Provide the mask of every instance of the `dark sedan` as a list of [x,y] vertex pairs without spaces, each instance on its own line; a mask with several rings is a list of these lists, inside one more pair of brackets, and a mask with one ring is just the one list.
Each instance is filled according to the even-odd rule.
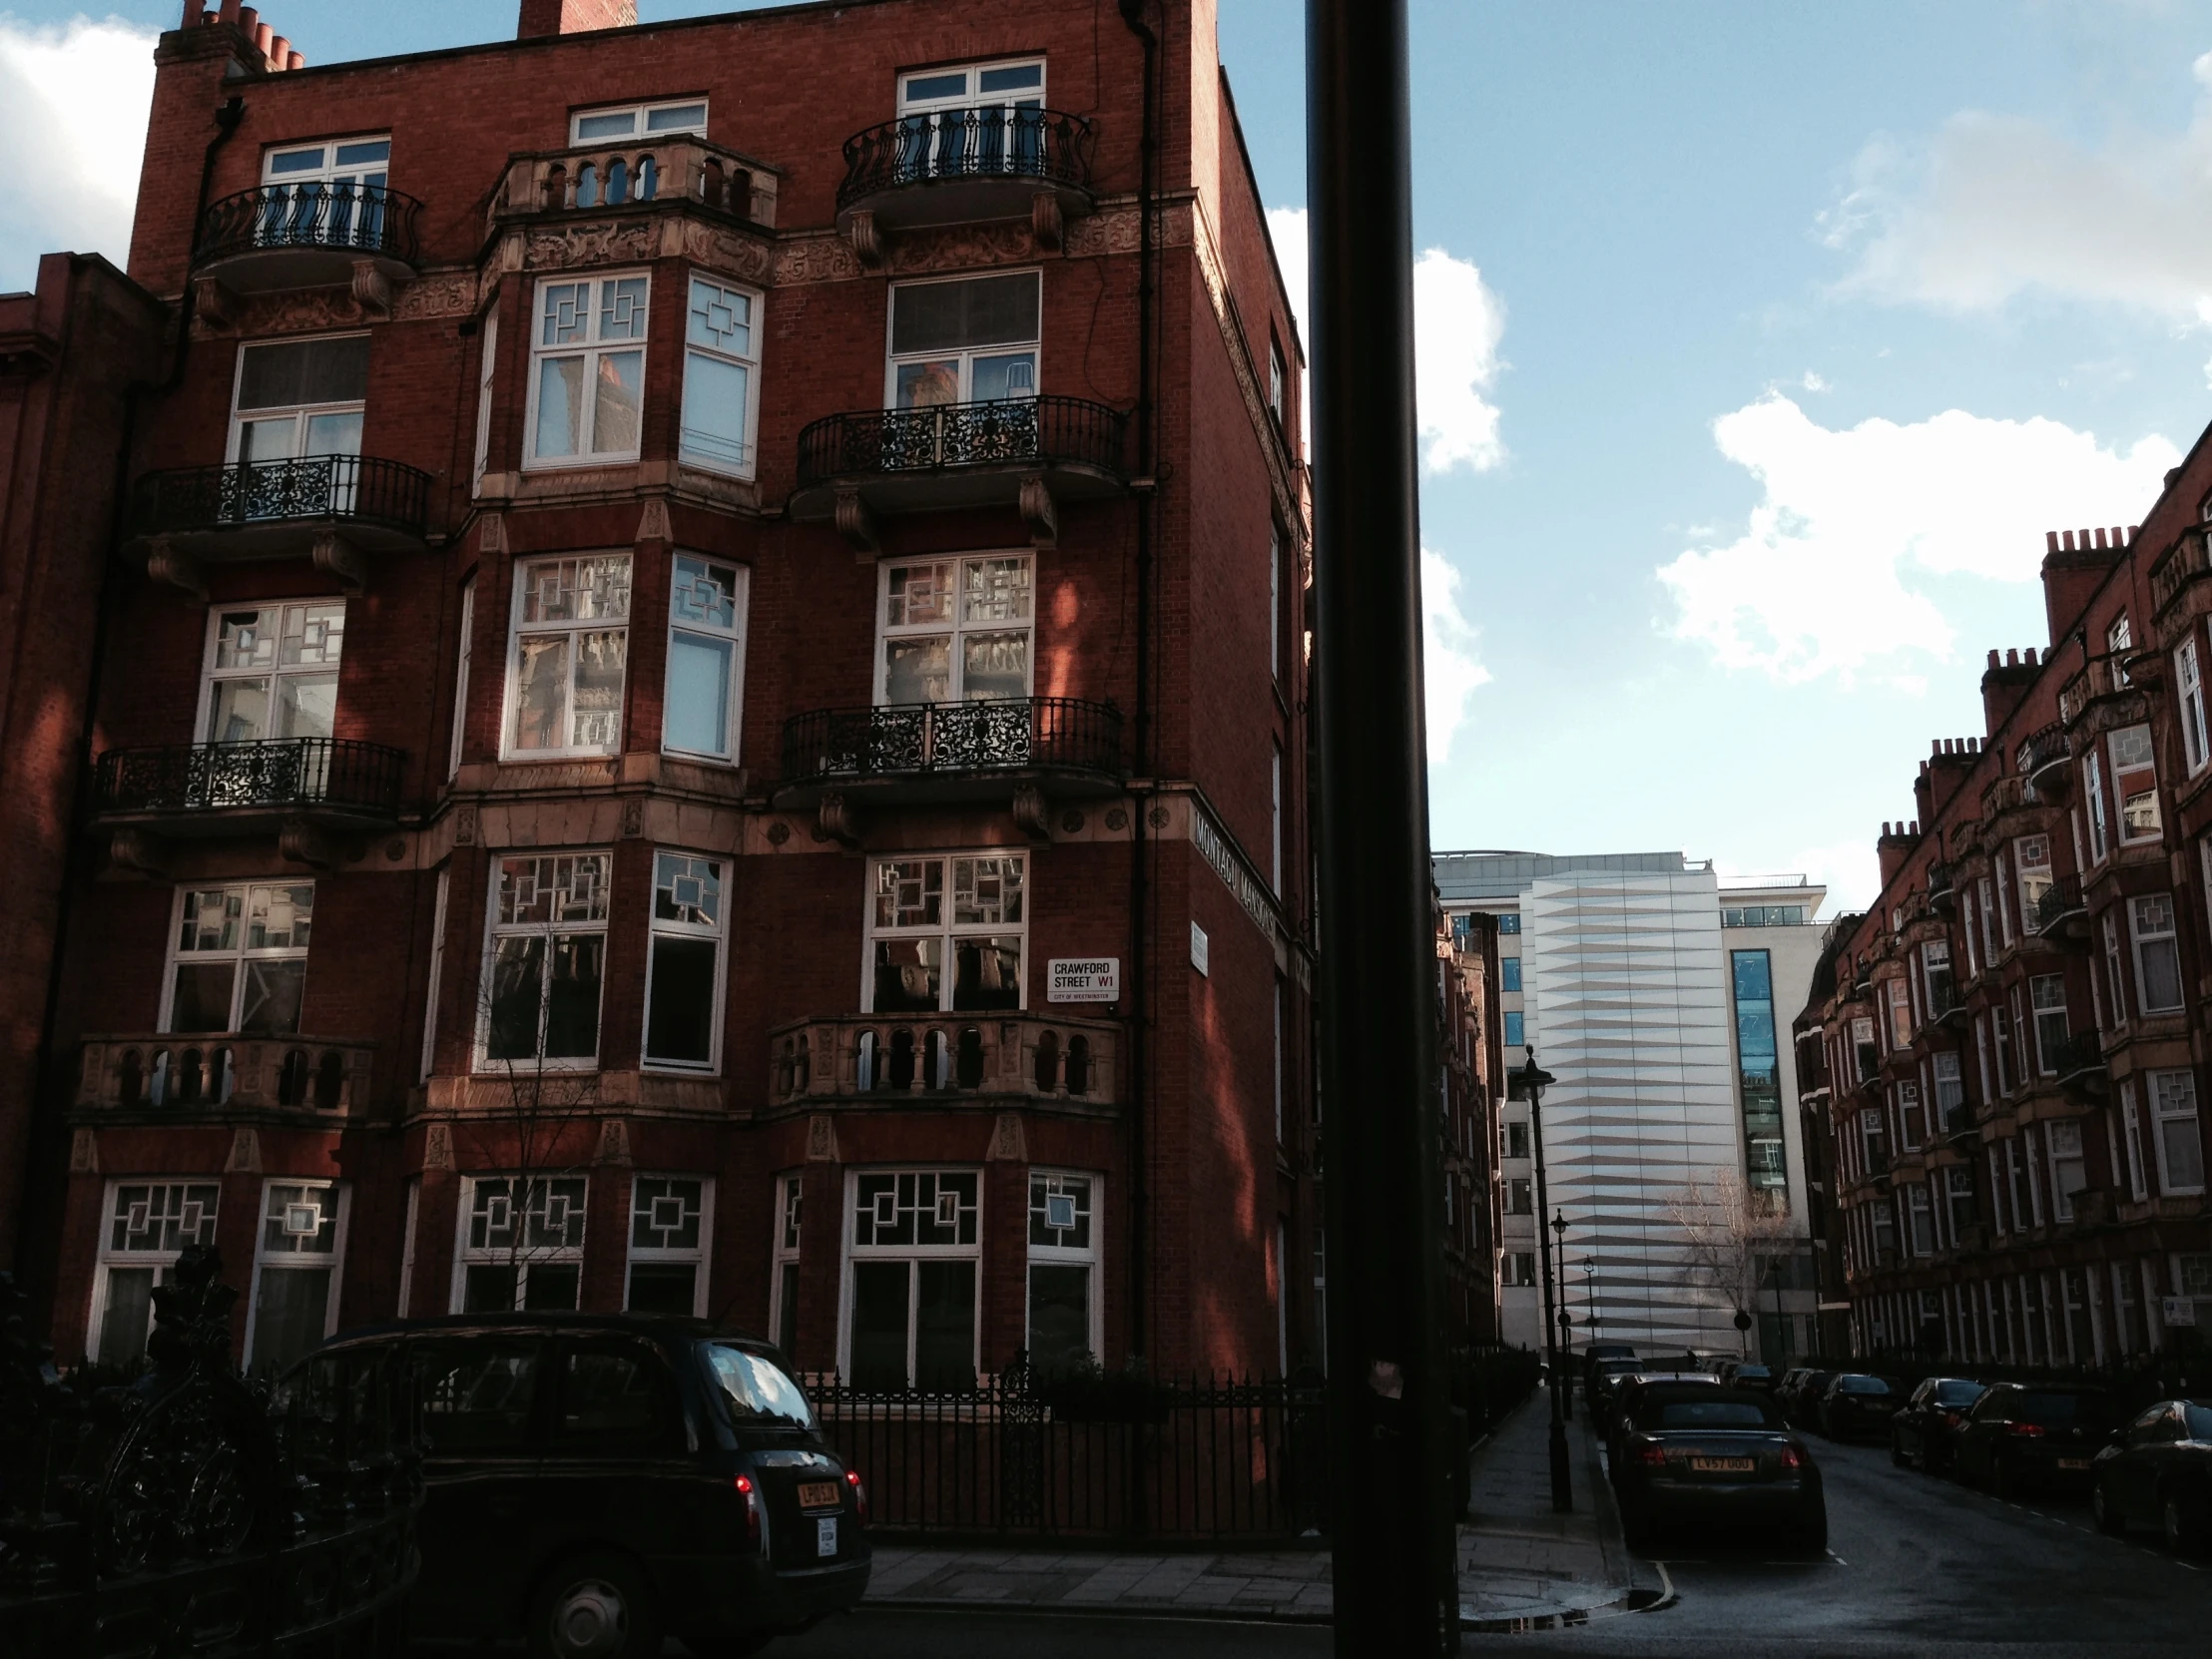
[[1819,1469],[1770,1396],[1758,1391],[1670,1384],[1639,1389],[1620,1438],[1613,1469],[1624,1527],[1631,1544],[1643,1548],[1660,1524],[1740,1522],[1786,1529],[1795,1545],[1814,1551],[1826,1547],[1827,1519]]
[[1654,1389],[1684,1388],[1701,1391],[1719,1389],[1719,1381],[1708,1375],[1692,1372],[1669,1372],[1660,1370],[1631,1374],[1619,1380],[1609,1412],[1594,1418],[1594,1425],[1605,1438],[1617,1482],[1621,1442],[1640,1406],[1640,1401]]
[[2212,1399],[2167,1399],[2142,1412],[2094,1458],[2092,1466],[2092,1508],[2099,1528],[2116,1536],[2143,1524],[2158,1526],[2169,1548],[2182,1555],[2203,1555],[2212,1543]]
[[1630,1357],[1601,1358],[1591,1366],[1586,1374],[1585,1394],[1586,1402],[1594,1420],[1601,1420],[1612,1407],[1623,1379],[1636,1373],[1644,1363]]
[[1887,1380],[1873,1375],[1848,1373],[1836,1375],[1819,1396],[1816,1419],[1820,1432],[1832,1439],[1843,1440],[1887,1431],[1890,1421],[1902,1403],[1902,1396]]
[[1964,1379],[1931,1378],[1923,1381],[1891,1419],[1892,1461],[1937,1473],[1949,1463],[1968,1411],[1985,1390],[1986,1384]]
[[2008,1500],[2037,1487],[2085,1487],[2091,1484],[2092,1459],[2106,1442],[2113,1423],[2113,1408],[2107,1391],[2090,1385],[1999,1383],[1992,1385],[1971,1409],[1957,1437],[1953,1467],[1961,1479],[1985,1481],[1994,1495]]
[[1807,1368],[1792,1372],[1777,1390],[1777,1400],[1791,1421],[1800,1427],[1813,1427],[1817,1425],[1818,1404],[1822,1393],[1837,1374],[1832,1371]]

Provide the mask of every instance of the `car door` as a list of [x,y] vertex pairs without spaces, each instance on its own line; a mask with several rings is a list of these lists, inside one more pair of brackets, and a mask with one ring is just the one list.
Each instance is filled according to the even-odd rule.
[[613,1540],[652,1563],[695,1551],[708,1523],[704,1512],[706,1478],[687,1450],[676,1385],[661,1350],[639,1338],[577,1333],[560,1338],[553,1359],[552,1407],[540,1491],[546,1510],[549,1550]]
[[1960,1430],[1956,1450],[1957,1471],[1966,1476],[1986,1476],[1991,1470],[1995,1440],[2005,1431],[2010,1396],[2015,1390],[1999,1386],[1991,1389],[1976,1402]]
[[2108,1500],[2116,1499],[2123,1514],[2132,1521],[2149,1521],[2157,1515],[2159,1478],[2183,1429],[2171,1402],[2161,1402],[2139,1414],[2125,1429],[2121,1453],[2109,1463],[2106,1475]]
[[483,1333],[419,1339],[409,1345],[408,1365],[424,1451],[424,1501],[419,1528],[422,1571],[413,1607],[424,1632],[489,1635],[510,1627],[521,1611],[530,1564],[538,1557],[542,1509],[536,1491],[542,1452],[544,1338],[534,1333]]
[[1933,1405],[1936,1384],[1934,1380],[1927,1380],[1918,1386],[1894,1418],[1894,1437],[1898,1448],[1909,1457],[1920,1454],[1925,1447],[1928,1421]]

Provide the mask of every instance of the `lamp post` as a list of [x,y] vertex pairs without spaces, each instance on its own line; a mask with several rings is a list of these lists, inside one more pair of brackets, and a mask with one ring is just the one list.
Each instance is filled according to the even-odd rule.
[[[1557,1266],[1558,1299],[1560,1304],[1555,1320],[1558,1338],[1557,1347],[1561,1358],[1571,1357],[1571,1316],[1565,1305],[1567,1268],[1564,1250],[1564,1236],[1567,1228],[1562,1211],[1556,1211],[1551,1226],[1554,1239],[1552,1258]],[[1572,1421],[1571,1387],[1562,1381],[1558,1389],[1562,1420]]]
[[1592,1342],[1598,1340],[1600,1325],[1599,1312],[1594,1286],[1595,1257],[1585,1256],[1580,1265],[1585,1275],[1585,1295],[1586,1309],[1584,1319],[1585,1328]]
[[[1551,1246],[1540,1223],[1537,1231],[1542,1254],[1544,1313],[1550,1393],[1549,1469],[1553,1509],[1566,1513],[1572,1509],[1567,1443],[1564,1425],[1562,1386]],[[1556,1079],[1537,1066],[1533,1046],[1525,1047],[1526,1062],[1514,1077],[1529,1105],[1536,1188],[1536,1214],[1548,1203],[1540,1107],[1542,1090]],[[1557,1224],[1563,1233],[1563,1216]]]

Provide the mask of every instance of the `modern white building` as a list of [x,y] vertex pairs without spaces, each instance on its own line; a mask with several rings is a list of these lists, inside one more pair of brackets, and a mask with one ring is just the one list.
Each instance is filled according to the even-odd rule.
[[[1652,1348],[1737,1351],[1736,1304],[1752,1292],[1760,1353],[1772,1362],[1805,1351],[1815,1304],[1801,1250],[1783,1238],[1757,1248],[1753,1278],[1725,1291],[1707,1267],[1716,1227],[1685,1228],[1695,1198],[1732,1192],[1804,1218],[1803,1160],[1796,1142],[1791,1046],[1778,1040],[1776,1008],[1803,1005],[1820,936],[1812,923],[1826,892],[1797,876],[1723,888],[1709,864],[1690,864],[1679,852],[1559,856],[1517,852],[1448,852],[1435,856],[1436,881],[1447,911],[1487,911],[1499,917],[1503,1036],[1511,1066],[1529,1044],[1555,1079],[1541,1105],[1550,1212],[1559,1219],[1560,1294],[1579,1343],[1593,1335]],[[1540,1250],[1528,1105],[1512,1100],[1502,1112],[1500,1154],[1506,1213],[1501,1234],[1502,1330],[1507,1342],[1535,1347],[1542,1341]]]

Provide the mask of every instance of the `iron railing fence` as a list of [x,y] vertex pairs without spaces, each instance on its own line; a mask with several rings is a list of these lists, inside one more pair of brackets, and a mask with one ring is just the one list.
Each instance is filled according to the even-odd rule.
[[134,486],[130,519],[131,534],[139,537],[241,528],[255,524],[309,519],[377,524],[420,537],[427,526],[430,475],[398,462],[371,457],[330,454],[279,460],[163,470],[143,475]]
[[879,1530],[1013,1535],[1289,1538],[1327,1530],[1327,1403],[1323,1380],[1192,1377],[1159,1381],[1113,1374],[1035,1375],[1018,1366],[964,1388],[869,1387],[830,1378],[809,1389],[828,1440],[868,1483],[872,1525]]
[[979,465],[1012,463],[1088,465],[1116,475],[1124,470],[1126,415],[1109,406],[1076,397],[1041,395],[939,405],[837,413],[812,422],[799,434],[798,474],[802,488],[838,478],[904,474]]
[[884,190],[956,180],[1016,180],[1089,191],[1092,174],[1093,131],[1080,116],[1037,108],[986,106],[909,115],[865,129],[843,142],[846,174],[836,197],[839,211]]
[[200,744],[112,750],[99,756],[94,785],[94,815],[211,812],[248,808],[341,808],[375,818],[397,818],[406,753],[382,745],[329,738],[296,738],[229,744]]
[[2048,933],[2069,917],[2083,912],[2084,904],[2079,877],[2073,874],[2056,875],[2037,897],[2035,905],[2034,926],[2038,934]]
[[352,183],[269,183],[216,201],[203,212],[193,259],[196,266],[263,250],[315,249],[391,258],[411,265],[418,263],[417,221],[422,206],[416,199],[381,186]]
[[1111,705],[1066,698],[1015,698],[814,711],[790,718],[784,729],[784,776],[787,783],[842,778],[893,778],[1041,768],[1118,777],[1122,764],[1120,712]]

